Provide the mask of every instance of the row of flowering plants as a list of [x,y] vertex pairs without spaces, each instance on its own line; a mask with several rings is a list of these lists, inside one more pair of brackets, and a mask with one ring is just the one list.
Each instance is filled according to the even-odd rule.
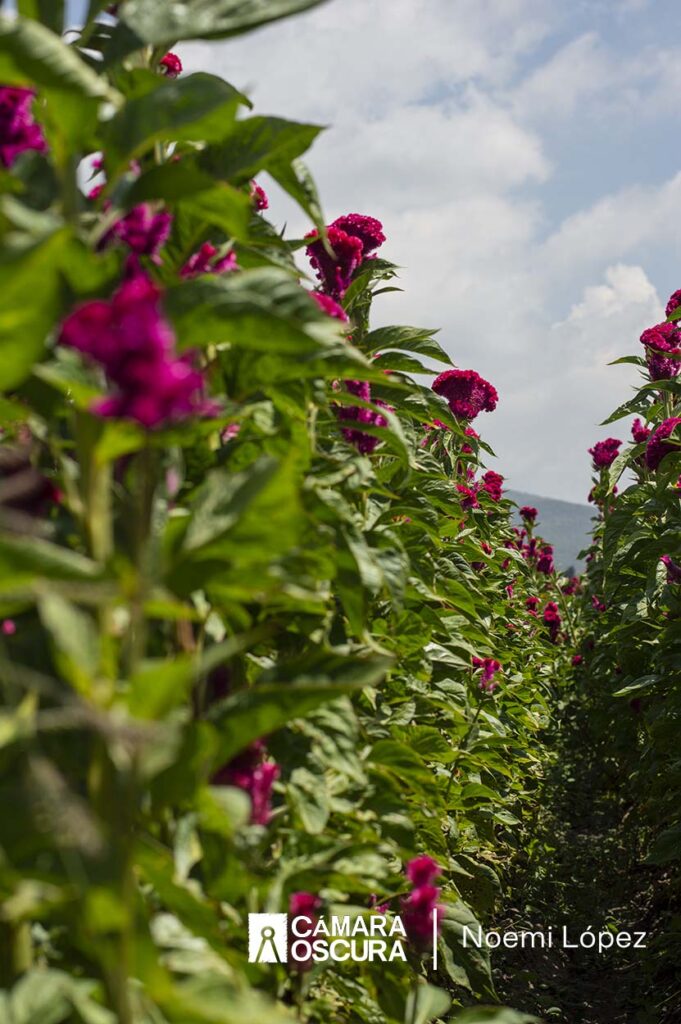
[[[228,37],[315,5],[313,0],[126,2],[112,6],[92,0],[82,28],[62,38],[62,6],[20,1],[19,17],[0,21],[0,259],[3,265],[0,484],[0,793],[0,1018],[18,1024],[36,1021],[269,1023],[290,1020],[403,1023],[458,1017],[461,1006],[496,1001],[486,954],[462,943],[463,928],[488,919],[502,884],[504,860],[522,838],[541,770],[540,733],[571,662],[573,582],[556,575],[551,548],[535,532],[536,509],[522,509],[524,527],[512,528],[501,475],[482,464],[489,451],[471,423],[499,401],[494,387],[472,370],[455,369],[429,329],[370,326],[372,299],[393,287],[396,268],[379,254],[386,237],[374,217],[350,213],[326,225],[312,180],[301,159],[320,129],[254,113],[241,91],[209,73],[185,74],[174,47],[184,39]],[[407,962],[261,964],[248,961],[247,914],[289,911],[315,920],[324,913],[401,916],[407,935]],[[288,240],[267,220],[266,180],[287,191],[311,221],[307,238]],[[501,1009],[485,1020],[525,1020]],[[432,933],[438,934],[438,969],[432,965]]]
[[672,904],[679,894],[678,862],[681,855],[681,783],[678,754],[678,723],[681,712],[681,450],[681,330],[681,292],[677,291],[666,302],[666,320],[643,331],[638,353],[616,361],[636,365],[641,377],[633,397],[617,409],[607,422],[614,423],[633,416],[629,438],[611,437],[593,447],[594,486],[590,498],[598,508],[584,596],[581,666],[593,712],[594,739],[609,749],[610,771],[631,801],[633,826],[639,830],[640,857],[649,866],[663,866],[672,879]]

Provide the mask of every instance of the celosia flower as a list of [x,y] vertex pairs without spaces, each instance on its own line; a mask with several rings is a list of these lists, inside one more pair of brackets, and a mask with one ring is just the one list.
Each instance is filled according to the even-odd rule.
[[272,788],[280,773],[279,765],[265,761],[266,749],[262,741],[253,741],[249,747],[216,772],[211,780],[214,785],[226,785],[238,787],[247,793],[251,801],[251,824],[267,825],[271,818],[271,804]]
[[535,507],[529,506],[523,506],[519,509],[519,513],[522,519],[527,523],[534,523],[538,515],[538,511]]
[[237,423],[227,424],[221,432],[220,436],[223,443],[227,443],[237,437],[241,430],[241,424]]
[[651,430],[637,417],[633,422],[631,430],[633,441],[637,444],[643,443],[648,440],[651,433]]
[[558,606],[556,602],[548,602],[543,611],[543,622],[548,630],[551,642],[555,643],[557,639],[562,621]]
[[79,351],[102,366],[109,380],[117,386],[117,392],[96,405],[92,410],[100,416],[131,419],[150,429],[197,414],[209,413],[213,408],[202,399],[203,376],[192,368],[189,355],[174,357],[174,334],[160,311],[160,292],[148,278],[139,275],[125,282],[109,301],[95,300],[79,307],[63,322],[59,338],[60,343]]
[[664,565],[667,571],[667,582],[676,584],[681,583],[681,566],[680,566],[672,560],[671,556],[669,554],[661,556],[660,560]]
[[482,487],[494,502],[500,501],[502,497],[502,492],[503,476],[494,471],[490,470],[483,475],[482,482]]
[[186,279],[195,277],[202,274],[208,273],[217,274],[238,269],[236,254],[233,250],[228,251],[223,257],[216,259],[219,250],[209,242],[205,242],[196,252],[191,255],[180,271],[180,276]]
[[645,346],[647,365],[651,380],[662,380],[675,378],[681,369],[681,363],[677,357],[681,356],[681,335],[675,322],[663,322],[643,332],[640,338],[641,343]]
[[439,866],[432,858],[424,854],[418,856],[407,863],[405,870],[406,876],[413,886],[417,887],[422,885],[431,884],[443,871]]
[[601,614],[607,610],[607,605],[596,595],[592,595],[591,602],[593,609]]
[[[351,427],[346,426],[342,427],[342,433],[346,441],[353,445],[362,454],[371,454],[380,442],[380,437],[365,432],[361,427],[388,427],[388,421],[381,413],[374,409],[356,406],[338,406],[336,411],[339,420],[343,423],[353,423]],[[344,382],[348,391],[364,401],[369,402],[371,398],[370,386],[368,382],[351,380]],[[373,405],[392,411],[392,407],[377,398]]]
[[[303,918],[309,923],[305,931],[313,930],[318,920],[318,915],[323,903],[319,897],[305,891],[291,893],[289,900],[289,949],[297,937],[291,929],[292,918]],[[311,956],[308,960],[289,959],[289,965],[294,969],[300,972],[306,972],[314,965]]]
[[526,609],[531,615],[536,616],[537,614],[537,608],[539,604],[539,598],[531,596],[526,599],[525,605]]
[[35,121],[32,110],[32,106],[35,95],[34,90],[18,87],[0,86],[0,164],[6,168],[11,168],[21,153],[28,151],[46,152],[47,146],[41,126]]
[[331,297],[323,293],[314,291],[310,293],[311,296],[322,310],[330,316],[343,322],[348,322],[348,317],[343,307]]
[[564,594],[569,596],[574,594],[581,590],[581,584],[579,576],[573,576],[570,580],[563,585],[561,589]]
[[329,227],[327,231],[328,241],[333,253],[333,257],[328,253],[316,230],[308,234],[306,238],[312,239],[306,250],[312,266],[327,293],[337,299],[341,298],[351,282],[353,274],[362,262],[363,254],[363,247],[360,239],[349,235],[340,229]]
[[481,669],[481,677],[479,683],[479,688],[484,691],[492,694],[499,685],[495,678],[496,674],[501,672],[501,663],[495,659],[488,657],[482,659],[474,656],[472,660],[473,669]]
[[649,438],[645,454],[646,464],[650,470],[657,470],[664,458],[669,455],[680,450],[678,446],[673,443],[672,437],[678,424],[681,423],[681,417],[672,417],[663,421],[654,431]]
[[670,297],[666,305],[665,314],[668,318],[681,304],[681,290],[676,290]]
[[[466,436],[474,439],[479,441],[479,436],[477,432],[471,427],[467,426],[464,432]],[[473,454],[474,450],[472,446],[468,443],[464,443],[461,450],[463,455]],[[441,421],[436,421],[437,424]]]
[[408,937],[411,942],[418,947],[427,947],[432,941],[434,929],[439,932],[441,920],[444,914],[444,907],[437,903],[440,895],[440,889],[430,884],[424,884],[414,888],[410,894],[401,900],[401,919]]
[[340,230],[351,237],[358,238],[362,245],[363,257],[365,258],[371,254],[386,241],[381,222],[370,216],[354,213],[342,216],[333,221],[329,228]]
[[476,483],[470,487],[463,484],[457,484],[456,489],[461,496],[461,508],[467,511],[479,507],[478,494],[480,485]]
[[555,567],[553,559],[553,547],[550,545],[544,545],[538,558],[536,567],[538,572],[548,575],[552,574],[555,570]]
[[476,371],[453,369],[442,372],[435,380],[432,385],[432,389],[436,393],[445,397],[453,414],[461,419],[472,420],[482,411],[495,411],[498,399],[498,395],[493,386],[479,375]]
[[619,454],[619,449],[622,443],[620,440],[611,437],[597,443],[587,451],[592,457],[594,470],[610,467]]
[[182,73],[183,67],[180,58],[172,52],[167,52],[158,64],[163,74],[170,78],[176,78]]
[[571,662],[573,667],[579,667],[583,662],[583,656],[580,654],[576,654],[572,656]]
[[264,190],[256,181],[252,180],[250,184],[250,196],[256,211],[260,212],[269,208],[269,203],[268,196]]
[[0,625],[0,631],[3,635],[8,636],[14,635],[16,632],[16,625],[14,621],[10,619],[4,619]]
[[150,204],[143,203],[136,206],[126,215],[117,221],[101,240],[99,248],[104,248],[114,240],[118,240],[129,247],[134,254],[150,256],[154,262],[160,262],[158,253],[169,237],[173,219],[172,215],[164,210],[156,212]]

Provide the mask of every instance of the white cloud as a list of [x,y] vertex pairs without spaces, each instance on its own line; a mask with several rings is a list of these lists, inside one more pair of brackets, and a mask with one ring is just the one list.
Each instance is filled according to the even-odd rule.
[[[499,468],[516,488],[582,501],[588,489],[589,468],[586,450],[601,435],[595,425],[627,396],[635,372],[629,367],[607,369],[607,361],[635,348],[641,329],[661,318],[661,303],[648,274],[661,252],[678,263],[681,246],[676,224],[681,201],[681,173],[660,184],[638,183],[580,205],[555,226],[540,189],[555,173],[549,149],[559,132],[564,146],[590,119],[601,133],[604,118],[646,117],[646,104],[655,112],[675,111],[676,63],[670,50],[641,50],[626,59],[584,22],[594,3],[567,11],[546,0],[336,0],[306,15],[224,44],[195,44],[180,50],[187,69],[211,69],[252,92],[258,111],[333,125],[315,145],[309,158],[329,219],[352,209],[382,218],[389,239],[383,252],[398,264],[404,293],[379,299],[376,320],[442,326],[441,341],[459,365],[478,369],[500,390],[499,410],[479,423],[501,458]],[[309,226],[292,204],[274,193],[271,218],[297,234]],[[623,24],[623,3],[611,8]],[[590,175],[587,150],[583,174]]]

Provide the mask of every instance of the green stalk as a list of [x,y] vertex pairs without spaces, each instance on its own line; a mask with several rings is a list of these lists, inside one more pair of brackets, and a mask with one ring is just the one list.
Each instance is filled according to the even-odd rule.
[[32,945],[30,927],[30,923],[26,921],[13,922],[0,922],[0,985],[8,988],[24,973],[32,967]]

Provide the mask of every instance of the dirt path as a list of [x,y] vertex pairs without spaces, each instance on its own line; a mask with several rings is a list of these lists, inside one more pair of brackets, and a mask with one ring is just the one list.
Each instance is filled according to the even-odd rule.
[[[520,854],[510,879],[508,904],[494,926],[501,929],[540,931],[554,925],[553,948],[498,950],[493,956],[500,1000],[555,1024],[681,1024],[681,905],[673,905],[670,882],[663,871],[641,865],[641,839],[635,824],[636,816],[615,787],[616,774],[605,750],[598,750],[588,734],[588,723],[567,714],[562,727],[555,735],[556,759],[542,786],[542,810],[532,831],[537,840],[530,854]],[[572,943],[590,927],[595,934],[609,927],[614,931],[647,932],[647,949],[613,949],[599,954],[596,949],[565,949],[559,935],[565,925]]]

